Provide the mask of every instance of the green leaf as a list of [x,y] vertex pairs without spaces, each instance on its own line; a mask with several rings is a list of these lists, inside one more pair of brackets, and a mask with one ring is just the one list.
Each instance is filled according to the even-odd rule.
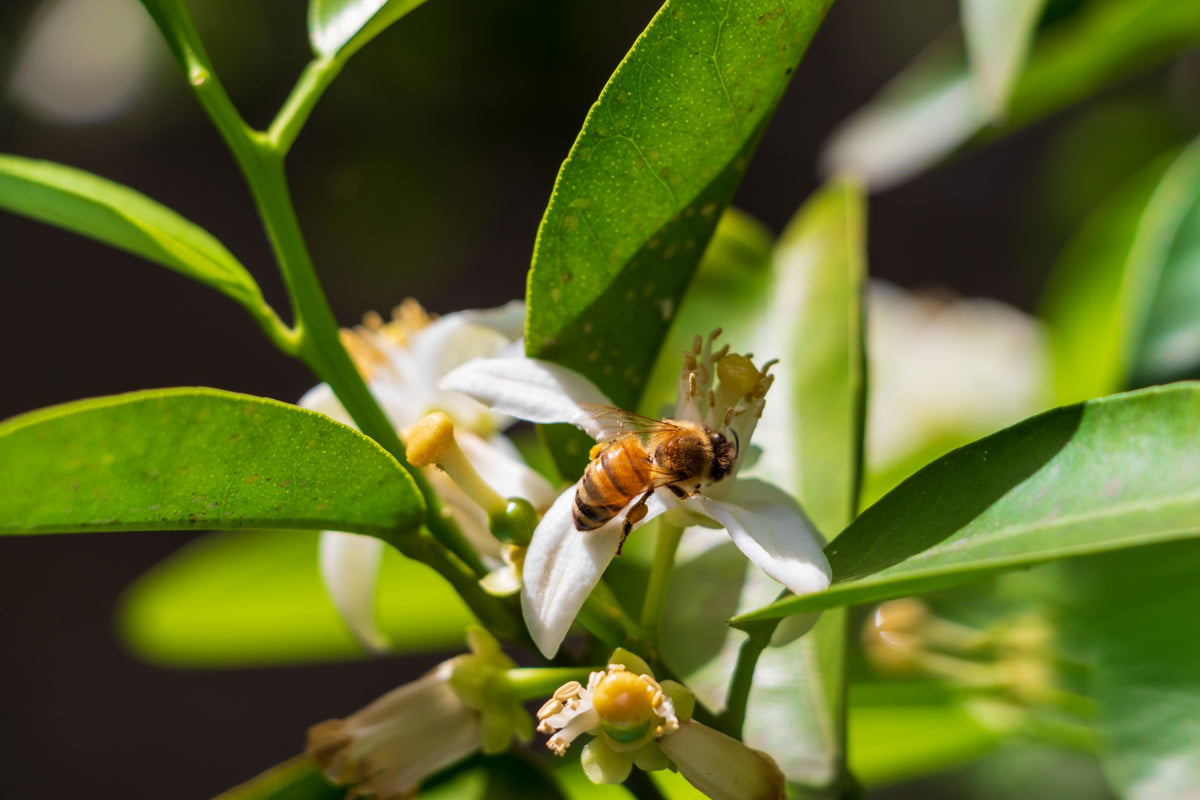
[[[826,185],[804,204],[777,244],[765,269],[754,257],[729,271],[744,278],[745,316],[754,320],[753,330],[742,334],[761,359],[778,357],[777,377],[754,438],[767,443],[754,469],[797,495],[820,528],[839,532],[853,516],[856,505],[862,441],[863,354],[860,300],[865,268],[864,197],[854,182],[839,180]],[[842,681],[845,619],[841,613],[830,613],[805,638],[760,652],[747,700],[744,732],[747,743],[771,752],[790,781],[809,786],[827,787],[838,779],[843,756]],[[770,639],[775,630],[756,631],[755,643],[716,622],[739,610],[744,612],[779,594],[779,585],[761,575],[728,540],[680,562],[675,572],[664,628],[664,650],[705,702],[719,708],[727,704],[726,687],[739,650]],[[701,298],[718,297],[723,264],[705,264],[693,290],[705,290]],[[682,313],[692,316],[693,292],[688,292]],[[777,747],[781,739],[791,742],[787,748]]]
[[659,11],[605,87],[561,169],[538,235],[528,287],[527,354],[558,362],[588,375],[619,406],[632,409],[639,397],[675,309],[762,132],[831,0],[753,0],[715,5],[705,0],[670,0]]
[[1085,560],[1074,565],[1079,582],[1076,606],[1069,618],[1082,625],[1091,646],[1087,661],[1092,668],[1091,690],[1098,707],[1097,726],[1105,741],[1100,753],[1108,776],[1123,796],[1132,800],[1172,800],[1185,797],[1200,784],[1200,642],[1191,628],[1192,613],[1200,604],[1200,589],[1195,578],[1200,570],[1200,542],[1186,541]]
[[1054,362],[1056,398],[1062,403],[1078,402],[1120,390],[1125,370],[1122,350],[1128,337],[1121,312],[1131,307],[1121,293],[1133,284],[1125,278],[1139,222],[1172,159],[1159,159],[1124,182],[1098,206],[1065,250],[1045,284],[1041,315],[1048,325]]
[[1047,0],[960,0],[961,16],[970,67],[974,98],[989,120],[1002,118],[1015,80],[1023,65],[1039,18]]
[[978,134],[980,140],[1013,131],[1094,94],[1111,84],[1145,73],[1200,42],[1200,5],[1172,0],[1095,0],[1084,4],[1073,16],[1043,30],[1035,41],[1025,67],[1013,85],[1003,126],[983,133],[988,117],[974,98],[965,56],[957,41],[941,39],[924,52],[877,95],[836,130],[820,160],[826,172],[848,171],[858,175],[874,190],[897,184],[933,165]]
[[55,163],[0,154],[0,206],[18,214],[86,236],[127,251],[210,286],[235,300],[257,317],[272,316],[254,279],[229,251],[206,231],[153,200],[127,187],[86,172]]
[[1127,385],[1136,363],[1144,364],[1143,374],[1147,377],[1183,368],[1200,358],[1192,317],[1189,289],[1193,230],[1189,220],[1200,197],[1200,140],[1195,141],[1164,168],[1161,163],[1152,164],[1120,188],[1090,219],[1065,255],[1048,285],[1044,312],[1051,328],[1060,398],[1069,401],[1105,394]]
[[1114,396],[1047,412],[953,452],[924,468],[858,517],[826,550],[834,572],[834,584],[823,592],[784,600],[734,620],[735,624],[915,593],[958,583],[977,576],[1051,560],[1139,546],[1194,536],[1200,528],[1200,493],[1195,478],[1200,472],[1200,453],[1194,445],[1200,418],[1200,384],[1182,383]]
[[1143,307],[1144,323],[1135,351],[1132,355],[1128,380],[1132,385],[1146,385],[1197,376],[1200,371],[1200,185],[1196,165],[1180,158],[1162,185],[1162,194],[1156,193],[1157,203],[1148,210],[1142,224],[1147,235],[1160,237],[1159,247],[1147,248],[1149,264],[1143,267],[1143,280],[1152,285],[1154,272],[1158,275],[1157,286],[1147,307]]
[[330,529],[378,535],[399,534],[420,525],[424,515],[423,502],[411,478],[383,448],[358,432],[324,416],[273,400],[204,388],[147,391],[81,401],[29,412],[0,424],[0,534],[150,530],[266,528]]
[[301,755],[284,762],[221,794],[213,800],[343,800],[346,789],[337,787],[327,781],[314,763],[307,756]]
[[[317,531],[268,531],[212,534],[190,543],[134,582],[123,596],[117,618],[126,643],[142,658],[171,667],[236,667],[367,658],[328,599],[319,574]],[[430,568],[387,547],[382,560],[376,603],[378,625],[398,653],[461,648],[466,627],[475,620],[449,585]]]
[[862,295],[865,276],[865,199],[858,183],[836,178],[807,201],[786,228],[776,246],[768,302],[753,352],[765,358],[781,359],[756,436],[766,442],[758,471],[795,494],[819,529],[831,537],[845,527],[856,513],[861,470],[865,371],[862,320]]
[[935,686],[920,684],[894,684],[890,685],[852,685],[849,696],[849,766],[856,778],[867,787],[892,783],[944,770],[971,760],[991,750],[1003,738],[999,732],[985,725],[951,693]]
[[[817,527],[832,536],[845,527],[857,512],[863,441],[865,372],[861,303],[865,268],[865,197],[855,181],[833,180],[812,196],[796,214],[775,246],[769,296],[754,352],[780,358],[776,381],[756,433],[766,445],[756,470],[797,495]],[[812,787],[831,787],[838,779],[845,755],[844,664],[846,618],[840,611],[823,615],[812,632],[787,646],[767,648],[759,657],[746,714],[746,741],[774,752],[789,781]],[[772,747],[784,730],[790,748]],[[778,638],[788,632],[771,631]]]
[[695,335],[704,335],[718,328],[723,330],[722,340],[736,350],[747,350],[757,329],[769,289],[770,268],[774,241],[772,234],[759,220],[731,206],[722,216],[700,264],[675,316],[641,400],[640,409],[649,416],[658,416],[664,408],[674,408],[683,353],[691,348]]
[[747,704],[744,740],[752,746],[771,753],[790,782],[810,788],[828,788],[838,783],[846,754],[846,738],[844,700],[846,621],[845,611],[838,609],[822,615],[812,630],[783,646],[767,647],[759,657]]
[[318,57],[337,58],[343,61],[392,24],[423,3],[426,0],[310,0],[308,15],[308,28],[310,41],[314,52]]

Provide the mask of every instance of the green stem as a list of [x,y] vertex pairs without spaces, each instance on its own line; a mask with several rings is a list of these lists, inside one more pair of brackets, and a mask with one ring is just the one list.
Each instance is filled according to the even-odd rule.
[[604,671],[603,665],[589,668],[576,667],[522,668],[508,670],[506,674],[508,684],[516,698],[525,701],[549,697],[561,686],[571,681],[577,681],[586,684],[592,671]]
[[1095,753],[1101,745],[1101,738],[1093,727],[1043,714],[1029,714],[1021,728],[1021,734],[1037,742],[1087,753]]
[[338,58],[323,56],[315,59],[308,64],[268,130],[267,136],[273,148],[282,155],[287,153],[325,90],[339,74],[345,62]]
[[500,638],[532,645],[515,602],[509,602],[487,593],[471,572],[457,557],[438,542],[425,527],[415,532],[386,539],[405,556],[429,565],[450,583],[476,617],[491,633]]
[[322,92],[341,66],[321,59],[314,61],[290,96],[270,134],[254,131],[243,120],[217,77],[190,16],[182,0],[142,0],[183,67],[198,101],[213,121],[248,182],[290,296],[296,327],[289,350],[302,359],[320,379],[328,383],[362,432],[388,450],[412,476],[427,503],[427,524],[433,533],[477,577],[487,574],[485,566],[449,515],[443,512],[440,500],[421,472],[407,463],[404,447],[390,421],[366,386],[340,340],[338,326],[321,287],[303,239],[287,185],[283,161],[288,147]]
[[661,521],[658,526],[655,555],[647,586],[641,614],[641,625],[647,647],[652,650],[657,647],[667,595],[667,591],[674,564],[675,555],[683,533],[683,528]]
[[777,620],[759,624],[753,631],[747,631],[750,635],[741,646],[728,691],[726,708],[719,718],[719,729],[730,736],[741,740],[744,725],[749,693],[752,687],[753,679],[759,658],[770,641],[771,636],[778,624]]
[[634,619],[630,616],[606,582],[601,579],[586,600],[578,616],[579,622],[588,630],[612,649],[622,645],[636,652],[644,652],[645,633]]

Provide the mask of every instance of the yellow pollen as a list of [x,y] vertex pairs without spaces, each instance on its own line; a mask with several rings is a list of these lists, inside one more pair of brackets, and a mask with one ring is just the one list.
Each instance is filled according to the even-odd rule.
[[363,326],[369,330],[376,331],[383,329],[384,323],[381,316],[376,312],[372,310],[367,312],[363,316]]
[[577,681],[570,681],[557,689],[552,697],[558,700],[565,701],[573,698],[578,695],[582,688],[581,684]]
[[379,330],[398,344],[406,344],[411,336],[429,325],[436,317],[430,314],[414,298],[408,298],[392,310],[392,320],[388,323],[380,326]]
[[758,388],[762,375],[747,356],[735,353],[723,356],[717,364],[717,372],[723,388],[730,390],[740,396],[750,395]]
[[371,379],[378,368],[385,366],[388,362],[387,356],[370,340],[369,331],[361,329],[348,329],[344,328],[339,331],[340,341],[349,354],[361,375],[366,379]]
[[621,670],[610,672],[596,689],[593,698],[593,707],[608,724],[626,727],[641,724],[655,717],[654,695],[659,691],[656,682],[643,680],[643,676]]
[[434,412],[421,419],[409,432],[406,455],[412,466],[423,467],[436,462],[439,458],[454,442],[454,426],[449,417],[441,412]]

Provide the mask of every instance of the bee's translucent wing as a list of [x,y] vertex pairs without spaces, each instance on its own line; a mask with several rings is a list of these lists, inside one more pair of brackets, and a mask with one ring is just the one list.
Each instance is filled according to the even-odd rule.
[[660,435],[674,433],[678,426],[666,421],[644,416],[615,407],[595,404],[581,404],[581,407],[593,421],[597,440],[601,442],[613,441],[626,436],[635,435],[645,439]]

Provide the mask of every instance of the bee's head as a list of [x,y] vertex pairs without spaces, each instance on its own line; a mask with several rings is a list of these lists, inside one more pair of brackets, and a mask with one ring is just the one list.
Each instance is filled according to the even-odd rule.
[[736,433],[733,434],[732,442],[720,433],[712,432],[710,436],[710,442],[713,448],[713,459],[708,478],[711,482],[718,482],[724,478],[732,468],[738,456],[739,446]]

